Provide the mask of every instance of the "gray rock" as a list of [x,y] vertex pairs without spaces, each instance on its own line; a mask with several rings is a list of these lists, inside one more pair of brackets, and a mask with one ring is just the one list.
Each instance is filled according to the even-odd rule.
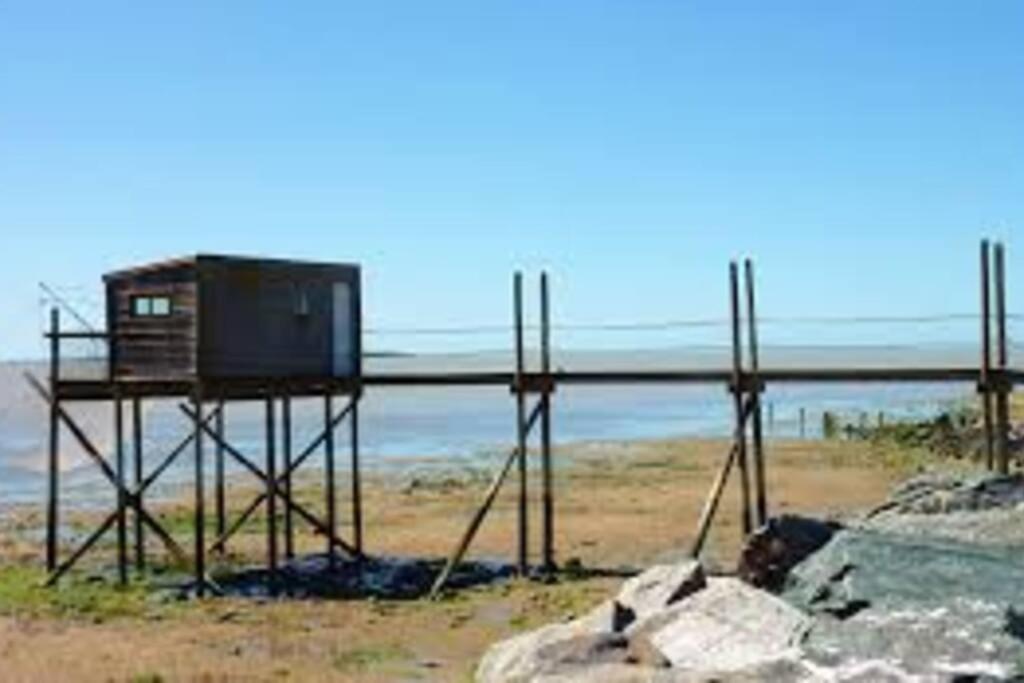
[[625,664],[629,658],[626,639],[622,634],[581,632],[578,623],[549,625],[498,643],[487,651],[476,672],[476,680],[480,683],[516,683],[532,681],[541,676],[604,664]]
[[675,667],[695,672],[720,673],[739,672],[783,660],[794,660],[799,653],[798,645],[810,626],[810,621],[802,612],[776,597],[734,578],[713,578],[705,589],[634,625],[627,632],[632,641],[646,640]]
[[635,619],[635,615],[632,610],[624,606],[615,599],[611,599],[604,602],[579,619],[574,622],[581,631],[592,633],[622,633]]
[[923,474],[905,481],[894,489],[888,501],[874,511],[870,516],[882,513],[942,514],[952,512],[975,511],[1002,508],[1012,508],[1024,503],[1024,475],[1018,474],[1007,475],[989,474],[961,477],[945,474]]
[[548,663],[539,658],[538,653],[544,646],[572,638],[579,633],[568,624],[552,624],[542,628],[519,635],[492,645],[486,652],[477,669],[475,676],[477,683],[507,683],[526,682],[544,672]]
[[618,594],[617,601],[624,607],[632,611],[636,619],[641,620],[690,595],[704,588],[707,582],[701,564],[695,560],[686,560],[677,564],[655,565],[641,574],[626,581]]
[[[911,537],[860,530],[844,530],[824,548],[792,571],[783,599],[818,616],[803,646],[807,660],[842,680],[901,680],[907,677],[924,677],[929,680],[950,680],[958,675],[1006,677],[1018,673],[1015,666],[1024,661],[1024,648],[1016,616],[1024,609],[1024,560],[1019,549],[988,547],[920,537]],[[866,667],[884,667],[888,667],[886,678],[857,675]]]

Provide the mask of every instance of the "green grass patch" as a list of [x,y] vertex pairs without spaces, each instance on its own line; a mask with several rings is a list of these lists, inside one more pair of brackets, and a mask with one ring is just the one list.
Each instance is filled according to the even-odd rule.
[[147,586],[141,583],[132,583],[125,587],[119,587],[105,580],[70,578],[54,588],[42,586],[46,576],[42,570],[25,567],[15,566],[11,567],[0,567],[0,614],[8,616],[50,616],[86,619],[98,622],[118,618],[147,616],[158,609],[169,609],[169,606],[159,607],[147,601]]
[[332,665],[334,669],[342,673],[364,673],[389,668],[397,664],[405,663],[413,657],[412,653],[400,645],[391,643],[378,646],[359,647],[335,653],[332,659]]

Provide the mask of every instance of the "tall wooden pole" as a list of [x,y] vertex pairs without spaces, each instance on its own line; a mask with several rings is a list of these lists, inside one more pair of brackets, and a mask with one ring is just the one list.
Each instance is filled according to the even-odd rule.
[[735,440],[737,448],[737,459],[741,490],[741,520],[744,537],[752,531],[750,483],[747,458],[745,421],[743,417],[743,407],[744,379],[743,375],[740,320],[740,304],[737,262],[731,262],[729,269],[733,363],[732,374],[732,388],[735,412]]
[[551,395],[550,374],[551,366],[549,284],[547,272],[542,272],[540,281],[541,303],[541,370],[545,382],[541,396],[541,445],[542,467],[543,543],[542,547],[543,567],[547,573],[555,570],[554,551],[554,507],[551,438],[552,434],[551,411]]
[[361,477],[359,419],[359,396],[353,396],[351,412],[349,416],[351,459],[351,485],[354,545],[358,557],[362,559],[363,551],[363,526],[361,484]]
[[1008,365],[1008,356],[1006,326],[1006,305],[1004,249],[1002,243],[996,243],[995,248],[995,277],[997,340],[997,359],[1000,376],[998,391],[996,396],[997,406],[997,421],[998,429],[996,442],[999,472],[1006,475],[1009,471],[1009,456],[1008,439],[1010,426],[1008,385],[1005,372]]
[[195,495],[194,508],[194,547],[195,559],[194,563],[196,591],[198,597],[205,596],[206,588],[205,521],[205,494],[204,479],[205,475],[203,445],[203,396],[201,384],[197,382],[193,388],[194,425],[193,443],[194,447],[194,491]]
[[523,281],[521,272],[516,272],[514,279],[514,313],[516,372],[515,385],[517,416],[517,460],[519,479],[518,506],[518,568],[520,575],[525,576],[528,572],[528,477],[526,444],[527,436],[525,427],[526,407],[524,380],[525,363],[523,331]]
[[266,476],[266,502],[268,571],[269,571],[269,588],[271,595],[276,594],[277,588],[278,558],[277,507],[277,496],[275,412],[274,397],[269,395],[265,400]]
[[[139,509],[143,506],[142,494],[143,482],[145,478],[144,473],[142,398],[134,397],[132,401],[133,468],[135,493],[138,497]],[[145,569],[145,533],[142,515],[136,510],[134,517],[135,569],[140,572]]]
[[[281,398],[282,438],[282,450],[283,466],[285,473],[282,483],[286,499],[291,500],[293,491],[292,480],[292,423],[291,398],[287,391]],[[291,505],[286,505],[283,518],[284,527],[285,557],[290,560],[295,557],[294,540],[293,511]]]
[[993,420],[991,389],[991,356],[990,271],[990,249],[988,240],[982,240],[980,254],[981,306],[981,375],[979,385],[979,389],[981,396],[984,426],[986,467],[990,470],[995,469]]
[[748,331],[748,341],[750,353],[750,368],[752,385],[751,398],[753,405],[752,424],[756,493],[756,513],[758,526],[762,526],[768,521],[762,422],[762,410],[760,396],[761,389],[759,381],[759,360],[753,263],[747,258],[744,263],[745,276]]
[[125,496],[126,486],[123,417],[123,403],[120,387],[115,384],[112,408],[113,406],[115,453],[115,470],[117,486],[117,518],[116,522],[118,573],[119,582],[122,586],[127,584],[128,578],[127,519],[127,501]]
[[52,573],[57,567],[59,556],[59,447],[60,425],[59,381],[60,375],[60,315],[58,307],[52,307],[50,313],[50,383],[48,477],[47,525],[46,563],[48,572]]
[[336,515],[335,466],[335,443],[333,421],[333,396],[329,388],[324,398],[324,416],[325,432],[324,441],[325,463],[325,501],[327,512],[326,526],[330,534],[327,540],[327,552],[331,569],[335,569],[337,565],[337,557],[335,545],[331,540],[336,533],[337,528]]
[[214,418],[216,434],[218,438],[215,447],[215,507],[217,538],[223,537],[227,526],[226,479],[225,464],[226,460],[224,447],[225,439],[225,402],[221,398],[217,404],[217,411]]

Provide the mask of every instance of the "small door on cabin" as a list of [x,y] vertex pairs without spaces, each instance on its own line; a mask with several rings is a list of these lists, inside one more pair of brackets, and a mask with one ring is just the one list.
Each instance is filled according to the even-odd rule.
[[354,326],[351,287],[345,283],[333,283],[333,323],[332,327],[333,351],[333,375],[337,377],[344,377],[351,376],[354,372],[355,366],[354,351]]

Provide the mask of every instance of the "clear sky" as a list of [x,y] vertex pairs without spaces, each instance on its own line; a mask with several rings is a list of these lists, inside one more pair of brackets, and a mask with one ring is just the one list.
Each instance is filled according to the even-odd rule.
[[509,319],[509,280],[513,268],[552,270],[556,318],[570,322],[720,317],[726,313],[725,270],[729,257],[749,254],[757,258],[764,315],[966,312],[976,310],[977,241],[983,234],[1007,240],[1012,309],[1024,277],[1024,115],[1024,2],[869,1],[723,2],[562,0],[498,2],[66,2],[7,0],[0,10],[0,358],[39,352],[39,280],[99,301],[101,272],[138,262],[203,251],[354,261],[365,266],[367,325],[385,327],[502,323]]

